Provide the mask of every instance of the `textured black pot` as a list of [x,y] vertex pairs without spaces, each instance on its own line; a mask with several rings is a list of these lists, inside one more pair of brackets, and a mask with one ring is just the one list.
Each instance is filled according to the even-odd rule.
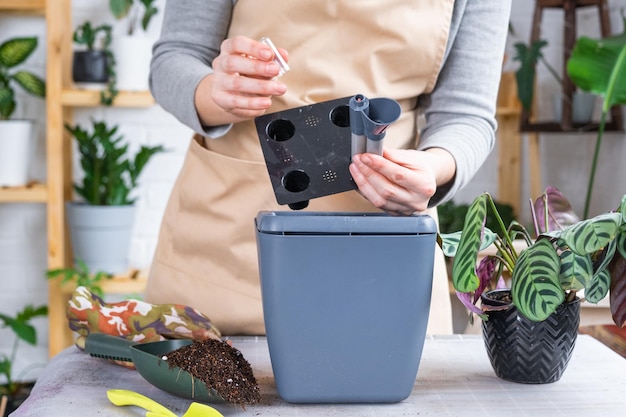
[[[482,322],[483,339],[493,368],[497,376],[505,380],[521,383],[536,384],[555,382],[560,379],[570,360],[577,336],[580,318],[580,300],[576,299],[572,302],[559,306],[555,312],[544,321],[540,322],[531,321],[519,313],[516,307],[511,304],[507,309],[488,312],[488,320]],[[504,293],[510,294],[510,290],[496,290],[484,293],[481,299],[483,305],[500,306],[507,304],[499,300]]]
[[4,415],[1,415],[0,417],[7,417],[19,407],[28,397],[35,383],[34,381],[28,381],[30,382],[25,382],[20,385],[18,391],[12,395],[8,395],[8,400],[5,411]]
[[73,55],[72,77],[74,82],[97,83],[107,83],[109,78],[107,68],[108,59],[106,53],[103,51],[75,51]]

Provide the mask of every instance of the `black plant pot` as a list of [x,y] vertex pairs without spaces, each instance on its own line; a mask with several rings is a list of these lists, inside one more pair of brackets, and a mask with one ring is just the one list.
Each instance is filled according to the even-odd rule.
[[1,417],[7,417],[17,409],[28,397],[35,383],[33,380],[29,382],[25,382],[20,384],[17,391],[13,395],[8,395],[8,399],[5,412]]
[[[577,299],[569,303],[560,305],[555,312],[544,321],[540,322],[531,321],[519,313],[516,307],[511,304],[505,310],[488,311],[488,320],[482,322],[483,339],[493,368],[497,376],[505,380],[521,383],[538,384],[555,382],[561,378],[570,360],[577,336],[580,318],[580,300]],[[510,295],[510,290],[495,290],[485,293],[481,298],[483,305],[494,306],[502,306],[508,303],[501,300],[503,295]]]
[[107,69],[108,63],[108,58],[104,51],[75,51],[73,54],[73,65],[72,69],[73,81],[79,83],[107,83],[109,78]]

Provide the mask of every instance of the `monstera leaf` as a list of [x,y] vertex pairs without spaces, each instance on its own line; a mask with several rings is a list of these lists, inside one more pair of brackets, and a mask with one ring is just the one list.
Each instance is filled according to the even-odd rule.
[[581,89],[602,96],[603,100],[601,117],[587,190],[583,218],[588,216],[599,152],[608,112],[611,107],[617,104],[626,104],[626,32],[619,35],[600,39],[592,39],[588,37],[579,38],[567,63],[567,72],[572,81]]
[[626,32],[619,35],[601,39],[592,39],[588,37],[579,38],[567,63],[568,74],[572,81],[580,88],[603,97],[603,113],[607,112],[615,104],[626,104]]

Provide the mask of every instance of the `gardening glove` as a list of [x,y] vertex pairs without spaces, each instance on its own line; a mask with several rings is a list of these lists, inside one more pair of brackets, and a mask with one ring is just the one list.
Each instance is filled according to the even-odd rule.
[[210,338],[219,340],[221,336],[220,332],[203,313],[191,307],[177,304],[151,304],[140,300],[130,299],[114,303],[107,303],[84,287],[77,287],[68,303],[66,311],[70,329],[79,334],[74,344],[82,350],[84,346],[84,339],[91,333],[99,332],[122,337],[137,343],[151,342],[169,339],[185,339],[202,340]]

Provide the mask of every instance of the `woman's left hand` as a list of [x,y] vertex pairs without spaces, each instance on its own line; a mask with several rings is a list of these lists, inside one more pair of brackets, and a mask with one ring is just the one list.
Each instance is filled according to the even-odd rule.
[[369,153],[360,154],[353,156],[350,171],[362,195],[366,198],[375,206],[392,215],[401,216],[423,211],[427,209],[430,198],[434,195],[438,185],[445,184],[454,177],[455,165],[453,157],[445,150],[438,148],[432,148],[425,151],[392,149],[384,151],[383,156]]

